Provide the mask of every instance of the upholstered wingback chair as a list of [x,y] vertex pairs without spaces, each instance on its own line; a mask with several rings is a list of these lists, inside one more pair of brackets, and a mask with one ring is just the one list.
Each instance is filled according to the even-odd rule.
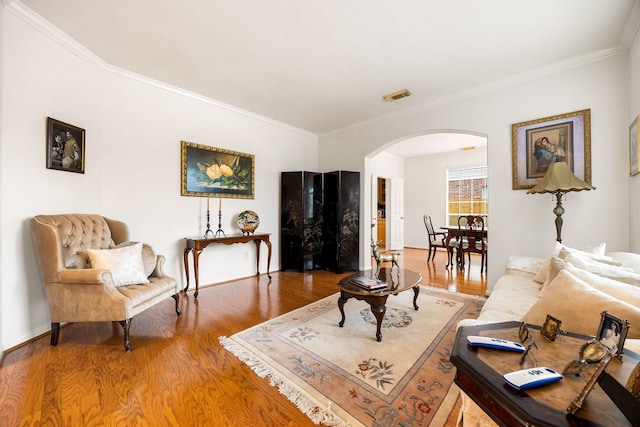
[[174,298],[176,315],[180,316],[179,301],[179,290],[176,280],[165,275],[162,268],[165,260],[164,256],[155,254],[150,246],[139,243],[129,242],[129,229],[125,223],[94,214],[62,214],[58,215],[38,215],[31,220],[33,242],[48,302],[51,322],[51,345],[57,346],[61,322],[118,321],[124,329],[124,344],[126,352],[131,350],[129,334],[131,319],[137,314],[170,296]]

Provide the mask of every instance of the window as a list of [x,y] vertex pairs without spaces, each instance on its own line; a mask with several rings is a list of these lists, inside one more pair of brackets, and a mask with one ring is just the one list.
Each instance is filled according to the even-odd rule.
[[[448,225],[453,226],[457,226],[459,216],[471,214],[478,215],[488,215],[487,184],[487,166],[479,166],[481,167],[459,168],[447,169],[447,213]],[[488,222],[485,218],[485,227],[488,227]]]

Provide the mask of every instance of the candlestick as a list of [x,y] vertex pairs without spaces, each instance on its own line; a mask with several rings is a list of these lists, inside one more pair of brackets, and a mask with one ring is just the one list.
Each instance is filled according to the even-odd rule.
[[213,237],[215,237],[214,232],[211,230],[210,225],[210,217],[209,202],[209,198],[207,198],[207,209],[206,214],[207,226],[204,237],[207,239],[210,233]]
[[223,199],[219,198],[219,211],[221,211],[221,200]]

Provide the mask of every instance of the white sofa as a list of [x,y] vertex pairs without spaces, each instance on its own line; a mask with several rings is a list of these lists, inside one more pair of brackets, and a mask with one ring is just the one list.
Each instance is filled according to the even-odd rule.
[[[599,325],[602,311],[606,310],[612,314],[627,319],[631,324],[623,347],[640,353],[640,254],[622,252],[604,253],[604,243],[578,251],[557,243],[549,258],[513,256],[508,259],[504,275],[498,279],[477,319],[463,319],[457,327],[509,321],[526,321],[531,324],[541,324],[548,313],[563,321],[561,329],[588,335],[595,335]],[[469,397],[462,393],[462,405],[458,419],[458,426],[493,426],[497,425]]]

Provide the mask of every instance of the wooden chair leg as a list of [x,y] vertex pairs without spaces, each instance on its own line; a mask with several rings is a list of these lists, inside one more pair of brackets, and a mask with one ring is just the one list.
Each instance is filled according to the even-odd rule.
[[176,294],[172,295],[172,297],[175,301],[175,308],[177,316],[181,316],[181,311],[179,307],[179,294]]
[[131,318],[122,321],[118,321],[123,328],[124,332],[124,345],[126,353],[131,351],[130,334],[130,332]]
[[55,323],[51,323],[51,340],[50,345],[55,347],[58,343],[60,330],[60,324],[61,323],[57,322]]

